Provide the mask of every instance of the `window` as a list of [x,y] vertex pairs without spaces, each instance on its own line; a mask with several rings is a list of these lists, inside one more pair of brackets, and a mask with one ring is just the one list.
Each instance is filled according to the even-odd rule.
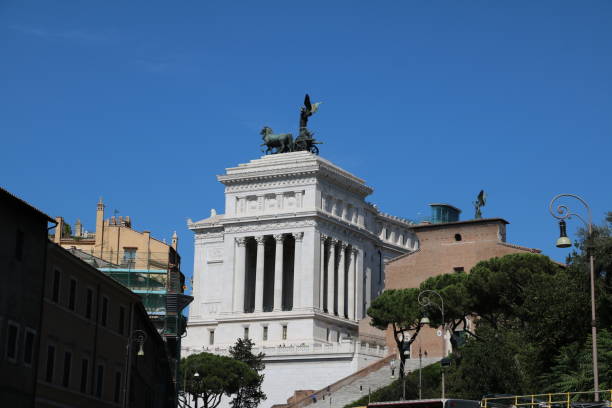
[[114,403],[118,403],[120,398],[121,384],[121,379],[122,375],[120,371],[117,371],[115,374],[114,394]]
[[263,341],[267,341],[268,339],[268,326],[263,326]]
[[84,358],[82,358],[81,365],[80,387],[80,389],[81,393],[86,393],[88,381],[88,372],[89,366],[88,368],[89,363],[88,359]]
[[244,333],[243,337],[244,339],[248,339],[249,337],[249,327],[244,327]]
[[121,306],[119,308],[119,323],[118,330],[119,334],[123,335],[124,333],[125,312],[125,308],[122,306]]
[[15,258],[20,261],[23,259],[24,234],[22,230],[17,230],[16,237],[15,254]]
[[17,358],[18,348],[19,326],[15,323],[9,321],[8,326],[7,348],[6,355],[7,359],[12,362],[16,362]]
[[72,361],[72,354],[70,351],[66,351],[64,357],[64,364],[63,371],[62,384],[64,387],[68,387],[70,382],[70,377]]
[[47,352],[47,358],[46,373],[45,378],[47,382],[52,382],[54,374],[55,346],[51,345],[48,345]]
[[100,364],[100,365],[97,366],[96,381],[96,394],[95,392],[96,397],[101,398],[102,394],[103,383],[104,375],[104,366]]
[[128,247],[124,248],[123,261],[123,266],[129,268],[133,268],[135,265],[137,248],[126,248]]
[[330,338],[330,329],[328,328],[326,328],[326,341],[329,342]]
[[460,273],[464,272],[464,267],[454,267],[453,269],[455,273]]
[[59,270],[55,270],[54,273],[53,279],[52,294],[52,301],[58,303],[59,301],[59,296],[61,279],[61,275]]
[[102,326],[106,326],[107,324],[108,301],[108,298],[104,297],[103,296],[102,305],[102,309],[101,322]]
[[214,330],[210,330],[209,333],[209,345],[213,345],[214,343],[214,336],[215,332]]
[[461,241],[462,239],[462,238],[461,234],[458,234],[458,233],[454,235],[455,242],[456,241]]
[[282,340],[287,340],[287,325],[282,325]]
[[32,364],[33,358],[34,342],[35,332],[30,329],[26,329],[25,333],[24,346],[24,354],[23,358],[24,364],[28,366]]
[[73,311],[75,310],[75,303],[76,295],[77,283],[75,279],[71,278],[70,283],[69,300],[68,304],[68,308]]
[[85,318],[90,319],[92,315],[93,294],[93,290],[89,288],[88,288],[86,292],[86,303]]

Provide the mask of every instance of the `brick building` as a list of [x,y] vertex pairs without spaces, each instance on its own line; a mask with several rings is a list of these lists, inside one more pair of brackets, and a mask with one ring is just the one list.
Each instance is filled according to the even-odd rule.
[[[507,243],[506,236],[507,221],[501,218],[488,218],[459,221],[460,210],[446,204],[431,204],[433,214],[430,222],[415,225],[411,228],[416,234],[419,244],[418,250],[393,259],[385,264],[385,289],[415,288],[430,277],[448,273],[468,272],[480,261],[515,253],[540,253],[540,250]],[[412,344],[411,357],[418,357],[419,348],[430,357],[438,357],[442,355],[442,344],[434,329],[426,328],[420,332],[416,342]],[[389,347],[396,349],[394,340],[388,332],[386,341]],[[451,350],[450,343],[447,338],[447,351]]]

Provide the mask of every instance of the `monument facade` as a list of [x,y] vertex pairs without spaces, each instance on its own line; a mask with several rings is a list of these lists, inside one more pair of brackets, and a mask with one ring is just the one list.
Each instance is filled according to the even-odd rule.
[[417,249],[418,243],[409,221],[383,213],[364,199],[374,191],[363,180],[325,159],[308,151],[293,151],[288,153],[268,155],[227,170],[217,179],[225,185],[225,210],[221,215],[212,210],[210,217],[196,222],[189,221],[188,226],[195,234],[193,289],[194,300],[190,308],[187,335],[183,342],[185,354],[205,351],[222,354],[240,338],[249,337],[266,356],[264,391],[269,395],[262,407],[286,402],[296,389],[319,389],[384,356],[386,351],[358,342],[358,321],[364,317],[371,302],[384,288],[384,262]]

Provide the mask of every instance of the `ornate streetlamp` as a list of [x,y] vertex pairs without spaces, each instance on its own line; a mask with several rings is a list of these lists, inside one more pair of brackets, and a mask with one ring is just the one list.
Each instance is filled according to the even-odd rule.
[[[559,219],[560,235],[555,245],[560,248],[567,248],[571,246],[571,242],[566,233],[566,224],[565,220],[574,216],[581,220],[588,229],[587,246],[587,252],[589,256],[590,268],[591,315],[592,341],[592,356],[594,381],[595,401],[599,401],[599,386],[598,369],[597,346],[596,312],[595,299],[595,281],[593,251],[593,231],[592,216],[590,207],[582,198],[577,195],[571,194],[559,194],[552,199],[549,205],[549,211],[554,218]],[[585,206],[588,216],[588,223],[583,217],[576,213],[572,213],[568,207],[564,205],[558,205],[555,212],[553,210],[554,202],[562,197],[569,197],[577,200]]]
[[[425,307],[432,305],[436,306],[441,312],[442,318],[442,348],[443,352],[442,359],[446,358],[446,346],[445,331],[444,308],[444,302],[442,297],[437,291],[433,290],[424,290],[419,293],[418,298],[419,304]],[[442,390],[441,394],[441,398],[444,399],[445,397],[445,377],[444,368],[441,361],[441,388]],[[440,304],[431,301],[429,295],[434,294],[438,296],[440,300]],[[430,324],[429,318],[425,317],[421,319],[421,324]]]
[[140,346],[136,356],[144,356],[143,344],[144,344],[147,338],[147,334],[142,330],[135,330],[128,336],[128,340],[126,346],[126,362],[124,391],[123,406],[126,407],[128,406],[128,398],[131,372],[130,367],[132,344],[136,343]]

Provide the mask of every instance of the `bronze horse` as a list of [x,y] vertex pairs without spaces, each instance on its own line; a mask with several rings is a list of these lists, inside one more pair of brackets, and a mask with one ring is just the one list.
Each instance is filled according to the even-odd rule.
[[266,146],[265,154],[273,153],[272,154],[289,152],[293,151],[293,138],[291,133],[277,134],[273,134],[273,130],[269,126],[264,126],[260,133],[264,142],[261,146]]

